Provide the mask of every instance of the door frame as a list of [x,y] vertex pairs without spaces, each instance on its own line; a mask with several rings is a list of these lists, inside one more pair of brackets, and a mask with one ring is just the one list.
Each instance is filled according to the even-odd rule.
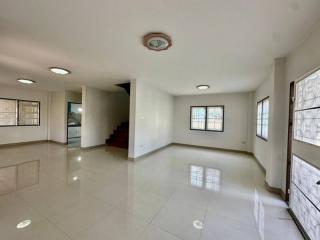
[[292,156],[292,150],[293,130],[294,111],[295,95],[295,81],[291,81],[293,82],[290,82],[289,93],[289,106],[288,113],[289,111],[288,120],[288,127],[287,146],[287,161],[286,168],[287,166],[286,173],[286,184],[285,201],[289,203],[290,195],[290,188],[291,176]]
[[[66,128],[67,138],[67,144],[69,144],[68,127],[69,129],[68,120],[69,106],[71,106],[71,104],[81,104],[81,108],[82,107],[82,103],[80,102],[81,103],[77,102],[73,102],[69,101],[71,102],[67,102],[67,124]],[[83,126],[82,125],[82,121],[80,125],[81,126],[76,126],[79,127]],[[82,115],[81,117],[81,122],[82,120]],[[81,135],[80,138],[81,140]]]

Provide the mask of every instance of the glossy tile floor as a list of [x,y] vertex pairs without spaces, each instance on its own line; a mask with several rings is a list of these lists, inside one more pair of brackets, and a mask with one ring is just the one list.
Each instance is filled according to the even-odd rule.
[[172,146],[136,162],[126,160],[126,152],[122,150],[104,148],[82,151],[78,149],[47,143],[29,145],[0,149],[0,238],[4,240],[18,239],[29,240],[128,240],[132,239],[147,240],[229,240],[286,239],[290,240],[303,239],[287,212],[285,203],[277,196],[266,192],[264,185],[264,176],[253,158],[244,154],[223,152],[177,146]]

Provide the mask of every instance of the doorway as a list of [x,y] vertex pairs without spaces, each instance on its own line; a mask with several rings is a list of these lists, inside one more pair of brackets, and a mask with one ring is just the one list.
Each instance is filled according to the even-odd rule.
[[81,123],[82,107],[82,103],[68,102],[67,121],[67,141],[69,146],[77,147],[80,146],[81,142]]
[[289,203],[290,193],[290,186],[292,158],[292,144],[293,124],[294,112],[295,92],[295,83],[294,81],[290,83],[289,98],[289,109],[288,126],[288,130],[287,149],[287,161],[286,180],[286,186],[285,201]]

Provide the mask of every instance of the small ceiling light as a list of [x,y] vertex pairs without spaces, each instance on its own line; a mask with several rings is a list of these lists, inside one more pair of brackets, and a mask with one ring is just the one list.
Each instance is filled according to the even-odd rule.
[[21,229],[26,227],[30,225],[32,221],[30,220],[25,220],[21,222],[16,225],[16,228]]
[[200,90],[205,90],[210,88],[210,86],[208,85],[199,85],[195,87]]
[[203,223],[202,222],[198,220],[194,220],[193,223],[194,228],[199,229],[203,229]]
[[17,81],[23,84],[32,84],[36,82],[33,80],[20,78],[18,79],[17,80]]
[[149,49],[149,50],[160,51],[166,50],[170,47],[172,46],[172,42],[171,38],[167,35],[163,33],[149,33],[143,37],[143,45]]
[[75,175],[73,178],[73,181],[77,181],[78,179],[77,175],[76,177]]
[[71,73],[72,72],[68,70],[63,68],[57,67],[52,67],[51,66],[50,71],[56,74],[62,75],[66,75]]
[[80,108],[82,107],[78,108],[78,112],[82,112],[82,108]]
[[78,162],[81,162],[82,158],[81,156],[78,156],[77,159]]

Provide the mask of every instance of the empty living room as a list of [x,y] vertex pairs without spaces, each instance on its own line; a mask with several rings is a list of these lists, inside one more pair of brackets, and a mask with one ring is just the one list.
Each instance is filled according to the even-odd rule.
[[0,0],[0,240],[311,240],[320,240],[320,0],[232,0],[228,1],[210,0],[133,0],[36,0],[32,1]]

